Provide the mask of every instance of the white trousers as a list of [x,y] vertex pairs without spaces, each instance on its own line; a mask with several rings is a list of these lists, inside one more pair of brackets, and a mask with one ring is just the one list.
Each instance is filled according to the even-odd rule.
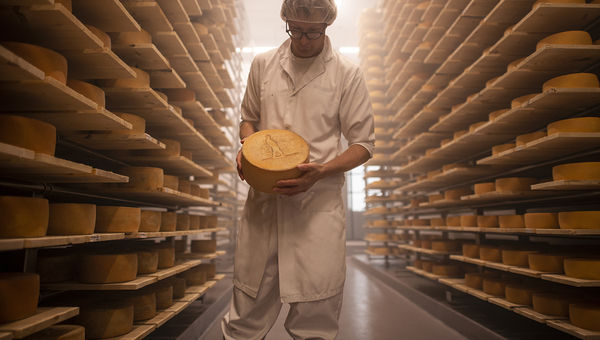
[[[234,286],[232,300],[229,313],[224,316],[221,325],[225,340],[259,340],[265,337],[276,321],[282,307],[279,288],[277,252],[277,245],[271,244],[269,257],[256,299],[253,298]],[[338,322],[341,310],[343,293],[339,294],[326,299],[307,302],[291,303],[289,312],[284,323],[285,328],[292,338],[296,340],[334,340],[338,332]]]

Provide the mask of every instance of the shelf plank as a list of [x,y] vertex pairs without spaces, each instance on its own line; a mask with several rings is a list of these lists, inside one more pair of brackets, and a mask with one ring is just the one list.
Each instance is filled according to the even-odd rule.
[[91,192],[95,192],[103,194],[116,196],[122,198],[136,200],[144,202],[170,205],[193,206],[219,207],[222,203],[213,201],[209,199],[194,196],[171,189],[163,187],[156,191],[138,191],[125,188],[93,187],[91,186],[87,188]]
[[548,320],[547,325],[581,339],[588,340],[600,340],[600,332],[583,329],[573,325],[569,322],[564,320]]
[[134,164],[153,166],[162,168],[167,173],[172,175],[183,176],[208,177],[212,177],[213,173],[205,168],[195,163],[191,160],[182,156],[159,157],[153,156],[140,156],[130,155],[123,158]]
[[145,0],[141,1],[135,0],[122,0],[123,4],[129,12],[144,29],[152,34],[156,32],[168,32],[173,31],[173,28],[169,21],[160,7],[159,4],[152,0]]
[[74,134],[66,135],[65,138],[76,142],[92,149],[99,150],[165,150],[165,145],[156,139],[147,134],[116,134],[94,133],[88,133],[86,134]]
[[558,180],[560,181],[555,181],[536,184],[531,186],[532,190],[582,190],[586,191],[591,190],[600,190],[600,180]]
[[142,108],[145,109],[153,109],[168,108],[168,103],[162,98],[151,88],[113,88],[103,88],[106,96],[107,107],[112,110]]
[[135,72],[118,56],[108,47],[102,47],[104,48],[79,50],[66,50],[61,52],[68,60],[68,72],[69,78],[82,79],[110,79],[131,78],[135,77]]
[[37,309],[36,314],[28,318],[5,324],[0,325],[0,332],[11,332],[14,339],[20,339],[58,323],[78,315],[80,309],[76,307],[55,307],[51,308],[45,307],[41,307]]
[[0,340],[12,340],[13,338],[13,337],[12,333],[8,332],[0,332]]
[[140,31],[141,27],[129,13],[119,0],[100,0],[92,1],[78,0],[73,2],[72,7],[76,16],[87,23],[96,27],[106,32],[125,32]]
[[578,287],[600,287],[600,280],[589,280],[573,278],[569,277],[565,275],[551,274],[543,274],[542,279],[571,286]]
[[107,338],[104,340],[140,340],[144,338],[154,331],[157,327],[153,325],[135,325],[132,331],[124,335],[116,337],[111,338]]
[[397,246],[398,248],[403,249],[414,252],[419,253],[431,255],[445,256],[449,256],[453,254],[450,253],[442,252],[430,249],[421,248],[408,245],[402,245],[402,244]]
[[177,257],[183,259],[213,259],[226,254],[226,251],[218,251],[214,253],[181,253],[177,254]]
[[180,0],[156,0],[167,17],[171,23],[182,22],[186,22],[190,21],[188,13]]
[[156,327],[160,327],[177,314],[177,313],[168,310],[164,310],[162,311],[158,311],[156,315],[154,317],[147,320],[143,320],[138,322],[136,322],[136,324],[141,325],[152,325]]
[[158,70],[150,71],[150,80],[152,88],[160,88],[158,89],[167,88],[185,88],[186,84],[176,71],[173,69],[166,70]]
[[566,318],[558,316],[546,315],[542,314],[535,311],[530,308],[526,307],[521,307],[519,308],[515,308],[513,311],[516,313],[526,317],[530,319],[540,323],[544,323],[544,324],[551,320],[561,320]]
[[158,49],[153,43],[136,43],[134,44],[116,44],[112,45],[112,50],[130,65],[149,71],[154,70],[163,70],[170,69],[171,65],[167,59]]
[[521,308],[526,306],[510,302],[503,298],[502,298],[494,297],[496,298],[492,298],[488,299],[488,303],[489,302],[496,305],[508,310],[512,310],[516,308]]
[[135,239],[156,238],[175,237],[180,236],[184,236],[204,234],[208,233],[217,232],[224,230],[223,228],[210,228],[206,229],[202,229],[181,231],[163,232],[144,232],[130,233],[125,236],[128,239]]
[[67,135],[76,131],[103,131],[124,130],[131,129],[132,124],[103,108],[98,109],[100,110],[90,111],[52,112],[19,112],[19,115],[25,116],[47,122],[55,126],[58,132]]
[[479,203],[501,201],[521,200],[526,199],[545,197],[560,194],[557,192],[522,191],[524,192],[491,192],[479,195],[475,194],[474,195],[462,196],[461,199],[462,200],[469,203]]
[[197,99],[202,103],[205,108],[221,108],[223,107],[218,98],[212,89],[209,85],[204,75],[200,72],[191,72],[189,73],[182,73],[181,76],[185,81],[190,89],[194,90],[197,96]]
[[156,277],[146,276],[140,276],[131,281],[119,283],[93,284],[74,282],[66,282],[42,284],[42,289],[61,291],[77,290],[80,291],[109,291],[132,290],[138,290],[158,281]]

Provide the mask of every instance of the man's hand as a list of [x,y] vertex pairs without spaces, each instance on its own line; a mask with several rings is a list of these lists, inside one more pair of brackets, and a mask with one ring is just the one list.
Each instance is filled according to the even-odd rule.
[[273,191],[276,193],[291,196],[304,192],[311,188],[317,181],[324,177],[324,172],[325,168],[323,164],[309,163],[297,165],[297,168],[304,173],[299,178],[279,181]]
[[[246,179],[244,177],[243,175],[241,162],[242,156],[242,149],[240,148],[236,158],[238,175],[242,181]],[[241,140],[240,143],[243,144],[245,140],[245,138]]]

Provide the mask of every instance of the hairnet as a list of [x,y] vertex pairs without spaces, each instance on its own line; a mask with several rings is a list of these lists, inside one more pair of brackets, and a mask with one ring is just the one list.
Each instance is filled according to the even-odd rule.
[[334,0],[284,0],[281,9],[281,18],[285,21],[295,21],[309,23],[326,23],[327,25],[331,25],[337,17],[337,9]]

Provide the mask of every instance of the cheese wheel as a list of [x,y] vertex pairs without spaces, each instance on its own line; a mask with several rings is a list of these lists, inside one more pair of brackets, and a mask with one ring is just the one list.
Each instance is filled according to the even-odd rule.
[[126,121],[133,125],[131,130],[112,130],[108,133],[113,134],[126,134],[130,135],[137,134],[145,134],[146,122],[143,118],[137,115],[127,113],[115,112],[115,114]]
[[415,259],[413,262],[413,267],[417,268],[418,269],[422,269],[423,265],[422,267],[422,261],[418,259]]
[[520,305],[528,306],[532,306],[532,296],[534,291],[530,288],[516,285],[512,284],[506,284],[505,287],[505,297],[507,301]]
[[203,285],[207,280],[207,273],[205,270],[198,268],[195,267],[190,269],[186,271],[181,274],[181,277],[185,279],[186,283],[186,286],[196,286]]
[[424,271],[431,273],[433,272],[433,267],[436,263],[432,261],[426,260],[422,260],[422,267]]
[[497,216],[478,215],[480,216],[477,216],[477,227],[482,228],[498,228],[499,226],[499,221],[498,216]]
[[559,225],[561,229],[598,229],[600,225],[600,211],[574,211],[570,212],[562,212],[558,213]]
[[510,72],[516,69],[520,63],[526,59],[526,57],[522,58],[520,58],[510,63],[507,67],[507,72]]
[[463,256],[471,258],[479,258],[480,250],[480,246],[477,244],[469,243],[466,243],[462,244],[462,252]]
[[380,241],[387,241],[390,239],[388,235],[389,234],[382,234],[368,233],[367,235],[366,233],[365,239],[370,239]]
[[573,325],[587,330],[596,331],[600,331],[600,325],[597,320],[600,320],[600,304],[584,303],[580,303],[576,304],[569,304],[569,319]]
[[157,312],[157,308],[156,293],[151,290],[142,290],[134,293],[131,297],[131,302],[133,303],[134,313],[134,321],[139,321],[151,319],[155,316]]
[[120,169],[120,173],[129,177],[129,182],[121,185],[121,186],[142,191],[157,191],[164,187],[164,174],[163,169],[154,167],[127,167]]
[[478,195],[484,194],[486,193],[495,191],[495,183],[493,182],[485,182],[481,183],[478,183],[474,184],[474,193]]
[[181,153],[181,145],[179,141],[170,139],[160,139],[161,143],[165,144],[165,149],[157,150],[140,150],[140,154],[150,156],[160,156],[168,158],[171,157],[179,157]]
[[120,32],[114,33],[113,37],[115,44],[130,45],[139,44],[148,44],[152,43],[152,38],[150,33],[142,29],[140,31]]
[[513,143],[508,143],[504,144],[498,145],[492,147],[492,155],[497,155],[505,151],[510,150],[515,148],[515,144]]
[[76,259],[74,255],[63,249],[42,249],[38,251],[36,271],[39,274],[41,283],[53,283],[73,280],[75,276],[75,261]]
[[431,244],[431,249],[437,251],[449,253],[452,252],[458,252],[461,247],[460,243],[458,241],[454,240],[434,240]]
[[536,50],[542,48],[547,45],[592,45],[592,39],[589,33],[585,31],[567,31],[553,34],[539,41],[536,45]]
[[550,135],[562,132],[582,132],[580,133],[590,132],[591,133],[600,132],[600,117],[582,117],[578,118],[575,118],[563,120],[551,123],[547,127],[548,135]]
[[531,229],[559,229],[558,217],[558,213],[526,213],[524,216],[524,223],[526,228]]
[[441,169],[436,169],[438,170],[429,171],[427,174],[427,178],[430,179],[431,179],[443,173]]
[[192,151],[188,150],[181,150],[181,156],[191,160],[193,157],[193,155]]
[[98,38],[101,40],[104,48],[110,50],[111,48],[111,40],[109,35],[103,31],[96,27],[89,25],[86,24],[85,26]]
[[440,143],[441,148],[442,147],[450,143],[450,141],[451,143],[453,139],[451,138],[445,138],[447,139],[443,139]]
[[204,271],[207,275],[207,279],[210,279],[215,277],[216,275],[216,265],[213,263],[203,263],[198,266],[199,269]]
[[198,35],[200,35],[200,36],[209,34],[209,32],[208,28],[204,25],[198,22],[192,22],[193,25]]
[[429,224],[434,227],[441,227],[446,226],[446,223],[444,218],[432,218],[431,220],[430,218]]
[[170,175],[164,175],[164,187],[175,190],[178,190],[179,186],[179,177]]
[[466,168],[467,167],[465,164],[457,163],[450,163],[452,164],[447,164],[442,166],[442,170],[444,173],[454,169],[462,168]]
[[189,217],[190,221],[189,226],[190,226],[190,230],[195,230],[200,229],[200,216],[196,215],[190,215]]
[[573,73],[553,78],[547,81],[543,85],[543,91],[546,91],[552,88],[596,88],[600,87],[600,83],[597,76],[592,73]]
[[217,243],[216,245],[216,240],[212,239],[210,240],[192,240],[191,243],[191,251],[194,253],[215,253],[216,251]]
[[524,220],[524,216],[522,215],[503,215],[498,217],[499,227],[502,228],[525,228]]
[[530,133],[522,135],[517,136],[516,139],[516,146],[523,146],[528,143],[535,140],[545,137],[546,137],[546,132],[542,131],[538,131],[536,132]]
[[461,270],[459,266],[455,265],[434,265],[432,269],[432,273],[435,275],[443,277],[459,277],[461,274]]
[[129,333],[133,329],[134,311],[134,304],[121,302],[119,303],[101,303],[87,304],[80,306],[79,314],[77,318],[78,322],[85,327],[85,333],[86,339],[98,339],[116,337]]
[[156,232],[160,231],[161,223],[161,217],[162,213],[158,211],[143,210],[141,213],[140,226],[138,231],[143,232]]
[[53,125],[37,120],[26,117],[2,114],[0,117],[0,142],[31,150],[37,153],[42,153],[54,156],[56,144],[56,129]]
[[458,131],[454,132],[453,137],[454,140],[456,140],[465,135],[468,134],[469,131],[467,130],[460,130],[462,131]]
[[191,193],[191,183],[189,180],[181,178],[179,181],[178,190],[178,191],[189,194]]
[[189,230],[190,226],[190,219],[188,214],[177,214],[177,217],[176,230],[181,231]]
[[470,288],[481,290],[483,289],[483,283],[484,275],[480,273],[466,273],[465,276],[465,285]]
[[45,236],[47,232],[49,219],[49,205],[47,200],[42,198],[23,197],[11,196],[0,196],[0,216],[3,216],[0,220],[0,238],[14,238],[41,237]]
[[600,162],[583,162],[577,163],[564,164],[552,167],[553,180],[557,181],[566,180],[600,180]]
[[138,68],[129,66],[136,74],[135,78],[108,79],[98,80],[96,81],[101,87],[112,88],[124,88],[137,89],[142,88],[146,89],[150,88],[150,77],[148,73]]
[[594,258],[566,258],[563,263],[565,275],[571,277],[579,279],[594,280],[600,280],[600,259]]
[[67,75],[67,61],[65,57],[55,51],[42,47],[26,43],[5,41],[0,44],[42,71],[48,76],[53,78],[66,85]]
[[141,250],[137,251],[138,263],[138,268],[137,273],[138,275],[143,274],[155,273],[158,269],[158,252],[154,250],[147,249],[145,250]]
[[528,255],[528,266],[530,269],[542,272],[563,274],[564,270],[564,266],[563,265],[565,257],[564,255],[560,255],[540,253],[532,253]]
[[475,215],[462,215],[464,216],[460,216],[460,226],[465,227],[477,227],[477,216]]
[[177,254],[186,252],[187,248],[187,241],[184,237],[184,239],[175,240],[175,244],[174,245],[175,249],[175,253]]
[[83,283],[114,283],[130,281],[136,279],[138,268],[138,257],[136,253],[92,253],[88,254],[81,254],[78,259],[78,265],[79,281]]
[[186,292],[187,287],[185,279],[180,277],[174,277],[170,280],[172,281],[173,289],[173,298],[175,299],[179,299],[184,297]]
[[421,241],[421,245],[420,247],[424,249],[431,249],[432,247],[432,240],[428,239],[422,239]]
[[95,232],[100,233],[133,233],[138,231],[141,221],[141,212],[140,208],[109,206],[96,206],[96,221]]
[[91,234],[94,232],[96,220],[96,206],[92,204],[60,203],[49,204],[49,222],[47,231],[48,235],[86,235]]
[[495,180],[495,186],[496,192],[510,192],[531,191],[531,185],[535,184],[539,181],[535,178],[519,177],[513,177],[511,178],[500,178]]
[[529,262],[528,257],[531,253],[532,254],[536,253],[536,251],[525,250],[521,250],[503,249],[502,252],[502,263],[510,266],[527,267]]
[[6,273],[0,273],[0,324],[11,322],[29,317],[36,313],[40,289],[40,278],[38,274],[26,273]]
[[67,79],[67,85],[71,88],[89,99],[93,101],[101,108],[105,107],[105,95],[104,91],[100,88],[96,86],[89,83],[73,79]]
[[483,122],[478,122],[470,125],[469,128],[469,132],[471,132],[471,133],[478,129],[480,127],[488,123],[487,121],[481,121]]
[[429,203],[433,203],[437,201],[441,200],[445,197],[444,196],[443,194],[433,194],[428,196],[428,201]]
[[501,248],[493,246],[482,245],[479,249],[479,257],[481,260],[495,262],[499,263],[502,262],[502,252]]
[[77,325],[72,325],[60,324],[58,325],[54,325],[39,331],[23,339],[25,340],[85,340],[85,328]]
[[308,161],[309,153],[309,146],[300,136],[290,131],[284,130],[262,130],[247,137],[242,147],[242,167],[245,179],[256,190],[272,194],[272,190],[276,185],[279,180],[290,179],[299,177],[301,173],[296,167],[300,164]]
[[421,248],[421,242],[422,244],[421,240],[412,240],[411,243],[414,247]]
[[460,227],[461,225],[461,217],[459,216],[450,216],[446,218],[446,222],[447,226],[454,227]]
[[208,216],[200,216],[200,229],[204,229],[208,228]]
[[569,302],[568,298],[562,295],[557,294],[541,293],[533,293],[532,296],[532,303],[534,311],[546,315],[558,316],[565,317],[569,317]]
[[488,117],[490,122],[495,120],[502,115],[507,112],[511,110],[509,109],[500,109],[502,110],[497,110],[490,113]]
[[181,89],[163,89],[164,94],[166,94],[169,102],[196,102],[196,96],[195,91],[189,89],[183,88]]
[[484,292],[487,294],[498,297],[504,297],[505,293],[505,283],[500,279],[488,278],[484,278],[483,281],[482,287]]
[[456,189],[448,190],[444,192],[444,196],[445,200],[459,201],[461,200],[461,196],[464,196],[472,194],[472,191],[468,188],[462,188],[460,189]]
[[369,246],[368,248],[367,246],[367,251],[377,255],[389,255],[390,253],[390,249],[387,247],[377,247]]
[[539,95],[539,93],[532,93],[534,94],[530,94],[522,96],[516,98],[511,101],[511,107],[512,109],[520,107],[527,103],[533,98]]
[[205,188],[202,188],[197,185],[193,185],[191,188],[191,194],[195,196],[208,199],[210,198],[210,194],[209,189]]
[[161,223],[160,230],[161,232],[174,231],[176,230],[177,218],[177,214],[174,212],[162,212],[161,215]]
[[158,268],[161,269],[173,267],[175,264],[175,250],[174,246],[168,243],[162,243],[158,245],[153,249],[156,249],[158,253]]

